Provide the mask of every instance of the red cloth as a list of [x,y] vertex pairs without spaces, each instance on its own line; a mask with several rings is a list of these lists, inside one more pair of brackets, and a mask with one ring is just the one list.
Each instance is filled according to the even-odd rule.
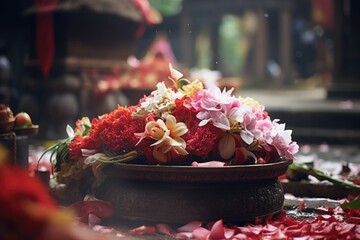
[[313,20],[315,24],[319,24],[326,28],[330,29],[333,27],[334,19],[334,10],[333,1],[323,0],[312,0],[312,12]]
[[46,79],[49,75],[54,58],[55,52],[54,34],[53,19],[53,11],[57,4],[58,4],[59,0],[34,0],[34,3],[39,7],[39,11],[37,12],[36,21],[36,45],[38,58],[40,65],[41,70]]
[[140,37],[144,34],[146,27],[146,26],[158,23],[159,21],[160,23],[160,18],[153,10],[151,6],[148,1],[149,0],[132,0],[133,3],[143,15],[144,19],[143,21],[138,28],[136,33],[136,37]]

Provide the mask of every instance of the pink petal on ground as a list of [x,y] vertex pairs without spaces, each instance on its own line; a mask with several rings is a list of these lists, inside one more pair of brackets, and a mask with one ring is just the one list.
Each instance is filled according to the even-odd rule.
[[118,238],[123,238],[127,236],[122,233],[118,232],[118,234],[117,232],[115,236]]
[[147,226],[143,225],[142,226],[132,229],[128,231],[131,234],[141,235],[148,234],[152,234],[156,233],[156,231],[155,227],[151,226]]
[[229,228],[225,227],[224,230],[224,234],[226,239],[229,239],[233,237],[235,233],[235,229],[231,228]]
[[236,234],[233,238],[237,240],[248,240],[249,239],[247,235],[246,237],[246,235],[242,233],[237,233],[239,234]]
[[171,235],[175,234],[175,231],[167,224],[156,224],[156,226],[155,227],[157,232],[165,235]]
[[262,229],[262,226],[254,226],[248,225],[244,227],[237,227],[238,230],[242,233],[246,234],[248,236],[257,236],[261,233]]
[[96,225],[92,227],[93,230],[97,232],[104,233],[112,233],[116,232],[114,228],[104,226],[100,225]]
[[202,222],[198,221],[194,221],[187,223],[188,224],[182,226],[177,229],[178,232],[191,232],[196,229],[202,226]]
[[208,229],[202,227],[195,229],[192,233],[192,234],[194,238],[194,239],[203,240],[207,240],[210,233],[210,231]]
[[282,239],[284,240],[288,239],[284,233],[279,229],[275,230],[277,231],[271,233],[265,234],[263,235],[266,236],[271,236],[271,239],[282,240]]
[[174,234],[176,235],[172,235],[178,239],[182,239],[186,240],[193,239],[193,234],[190,232],[180,232],[178,233]]
[[291,217],[286,217],[282,220],[282,224],[286,225],[284,226],[289,226],[296,225],[300,223],[301,222]]
[[287,227],[284,231],[287,236],[292,237],[299,237],[309,235],[311,230],[311,224],[305,224],[301,225],[294,225]]
[[219,221],[215,222],[210,231],[209,239],[224,239],[225,237],[225,231],[224,227],[223,222],[222,220],[217,220]]
[[101,219],[95,215],[91,213],[90,213],[88,217],[88,224],[90,228],[91,226],[91,228],[101,223]]
[[273,232],[277,230],[278,228],[277,227],[270,224],[266,224],[263,228],[263,232]]
[[199,163],[195,161],[192,164],[192,166],[199,167],[222,167],[226,164],[224,162],[218,161],[211,161],[207,162]]
[[355,224],[343,223],[340,224],[341,230],[337,233],[340,235],[349,235],[355,228],[356,227]]
[[79,201],[69,206],[69,208],[73,209],[81,219],[82,222],[88,224],[89,218],[89,214],[92,214],[96,216],[101,219],[109,217],[113,214],[114,210],[112,204],[109,202],[104,201],[100,200],[91,200],[87,201]]

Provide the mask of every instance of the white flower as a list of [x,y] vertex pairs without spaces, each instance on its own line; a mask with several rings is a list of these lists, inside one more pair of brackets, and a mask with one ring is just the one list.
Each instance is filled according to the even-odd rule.
[[156,116],[160,117],[162,113],[167,112],[175,107],[175,99],[179,99],[183,97],[184,95],[183,93],[179,92],[175,92],[171,89],[166,87],[164,82],[161,82],[157,84],[157,89],[151,93],[151,96],[147,97],[144,102],[141,103],[139,108],[136,112],[135,115],[146,115],[146,113],[151,112],[155,114]]

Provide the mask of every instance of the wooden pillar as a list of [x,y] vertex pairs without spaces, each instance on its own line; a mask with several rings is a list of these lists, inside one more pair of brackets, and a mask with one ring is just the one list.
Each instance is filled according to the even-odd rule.
[[219,62],[220,58],[220,51],[219,30],[221,18],[220,16],[216,16],[210,27],[211,46],[211,47],[213,51],[213,61],[211,64],[211,68],[214,70],[219,70],[219,66],[220,66]]
[[188,65],[189,66],[193,66],[194,62],[194,56],[193,58],[194,53],[193,48],[194,48],[194,44],[192,40],[194,34],[193,30],[192,21],[191,17],[184,10],[184,14],[181,15],[180,20],[180,39],[181,49],[183,49],[182,53],[181,54],[181,62]]
[[255,47],[254,52],[255,50],[254,59],[254,75],[253,73],[255,83],[260,83],[264,81],[266,77],[266,63],[268,59],[268,21],[265,15],[265,13],[263,9],[259,9],[257,12],[258,29],[257,30],[255,41]]
[[283,9],[285,10],[281,10],[280,15],[279,21],[280,30],[279,34],[280,44],[279,52],[280,60],[280,64],[282,71],[282,72],[281,76],[277,79],[277,83],[279,84],[283,84],[290,83],[292,70],[291,67],[292,66],[291,61],[291,54],[292,50],[291,41],[291,16],[290,9]]
[[344,17],[344,1],[340,0],[335,0],[333,1],[334,7],[334,19],[335,17],[334,26],[334,60],[333,81],[335,82],[342,81],[343,75],[342,77],[344,66],[344,58],[343,54],[344,50],[344,37],[345,33],[344,29],[345,25]]
[[360,71],[358,66],[360,65],[360,48],[358,44],[360,40],[359,26],[360,18],[357,12],[360,7],[360,2],[356,0],[333,0],[334,8],[334,62],[333,79],[331,84],[328,88],[327,97],[331,99],[360,99]]

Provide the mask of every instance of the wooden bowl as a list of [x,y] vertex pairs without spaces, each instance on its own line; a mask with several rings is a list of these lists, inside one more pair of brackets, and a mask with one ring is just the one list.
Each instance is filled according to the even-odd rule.
[[240,223],[253,222],[256,218],[278,213],[283,209],[284,193],[277,177],[284,174],[292,161],[282,161],[277,163],[220,167],[163,166],[156,166],[129,164],[118,164],[109,166],[103,169],[108,176],[106,181],[96,194],[98,198],[112,202],[114,205],[116,216],[125,220],[176,223],[186,223],[192,221],[214,221],[222,218],[225,222]]
[[31,136],[29,135],[34,135],[38,134],[39,130],[39,126],[37,125],[31,125],[33,126],[21,127],[16,127],[14,128],[14,132],[18,135],[26,135]]

